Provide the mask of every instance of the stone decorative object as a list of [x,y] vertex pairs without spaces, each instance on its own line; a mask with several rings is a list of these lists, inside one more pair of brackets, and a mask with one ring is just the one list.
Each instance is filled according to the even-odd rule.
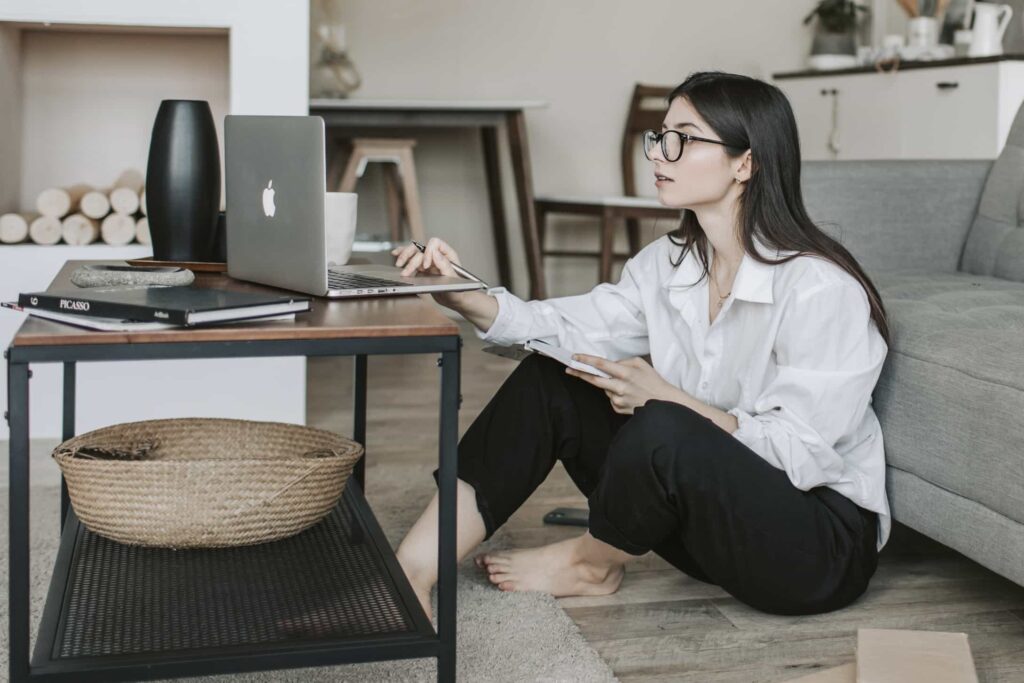
[[157,272],[149,270],[121,270],[113,271],[92,269],[82,266],[72,272],[71,279],[72,283],[80,287],[147,286],[159,285],[166,286],[183,286],[191,284],[195,278],[194,272],[184,268],[170,272]]

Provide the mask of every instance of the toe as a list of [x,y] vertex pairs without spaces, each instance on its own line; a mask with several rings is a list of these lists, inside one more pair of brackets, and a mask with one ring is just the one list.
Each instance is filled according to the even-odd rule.
[[489,575],[489,579],[492,583],[499,586],[502,582],[506,582],[510,579],[510,575],[503,573],[494,573]]

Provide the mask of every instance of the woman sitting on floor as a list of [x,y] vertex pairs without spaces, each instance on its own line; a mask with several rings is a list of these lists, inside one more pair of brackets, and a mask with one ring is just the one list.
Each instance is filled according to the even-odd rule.
[[[671,93],[662,131],[647,131],[643,142],[662,204],[686,210],[678,230],[650,244],[626,264],[618,284],[603,284],[584,295],[525,302],[502,289],[433,295],[473,323],[485,340],[508,345],[538,338],[578,352],[577,359],[605,371],[610,379],[569,369],[547,358],[531,355],[514,371],[465,434],[458,448],[457,553],[460,561],[519,509],[559,460],[589,501],[589,530],[580,537],[539,548],[486,554],[476,560],[500,590],[548,592],[556,596],[607,594],[619,589],[628,560],[652,550],[691,577],[714,583],[752,607],[778,614],[810,614],[842,608],[864,593],[890,528],[882,437],[870,400],[887,352],[888,328],[877,290],[848,251],[810,222],[802,201],[797,127],[788,101],[776,87],[755,79],[723,73],[695,73]],[[437,572],[438,505],[436,496],[399,546],[398,558],[428,615]],[[393,252],[403,270],[455,275],[456,251],[435,237],[422,254],[413,245]]]

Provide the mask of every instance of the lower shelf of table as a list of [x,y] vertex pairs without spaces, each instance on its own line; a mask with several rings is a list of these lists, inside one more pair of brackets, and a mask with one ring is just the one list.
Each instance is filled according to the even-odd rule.
[[321,523],[294,537],[267,544],[238,548],[178,551],[121,545],[92,533],[69,511],[31,665],[33,680],[135,680],[404,658],[437,656],[440,640],[424,615],[357,483],[351,480],[339,504]]

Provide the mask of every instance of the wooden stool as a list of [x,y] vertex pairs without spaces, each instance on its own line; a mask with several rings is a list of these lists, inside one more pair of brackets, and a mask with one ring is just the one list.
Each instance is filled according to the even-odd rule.
[[[364,175],[367,165],[372,162],[386,164],[383,170],[388,203],[388,215],[392,241],[397,242],[403,240],[402,229],[403,222],[408,226],[409,236],[421,242],[426,241],[412,150],[417,141],[410,139],[355,138],[351,141],[352,151],[340,180],[336,186],[338,192],[354,192],[358,178]],[[332,186],[337,175],[340,155],[336,155],[327,186]]]

